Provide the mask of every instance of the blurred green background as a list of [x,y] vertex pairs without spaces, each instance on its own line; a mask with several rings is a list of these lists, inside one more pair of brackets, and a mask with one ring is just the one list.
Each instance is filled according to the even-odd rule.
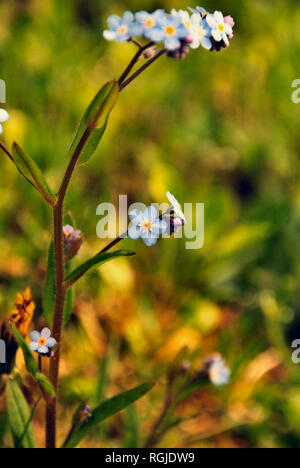
[[[178,408],[178,414],[189,419],[170,431],[160,443],[165,447],[300,447],[300,367],[291,363],[291,341],[300,337],[300,242],[299,137],[300,105],[292,103],[292,81],[299,78],[300,24],[300,2],[289,0],[213,0],[206,0],[202,6],[211,11],[219,9],[236,20],[235,35],[230,48],[219,53],[193,50],[182,63],[164,57],[121,94],[102,144],[93,160],[77,170],[65,205],[86,237],[78,261],[87,259],[105,245],[96,235],[96,207],[103,201],[117,203],[119,194],[128,194],[130,202],[163,202],[168,189],[183,203],[205,203],[205,244],[202,250],[185,250],[185,240],[163,240],[150,250],[141,242],[124,241],[123,246],[137,251],[137,258],[112,262],[79,283],[73,318],[66,331],[62,367],[59,434],[62,438],[68,429],[72,412],[82,398],[94,403],[146,380],[157,380],[156,388],[134,408],[102,425],[82,446],[131,446],[139,444],[138,432],[145,436],[161,408],[167,367],[182,347],[188,344],[193,368],[197,369],[205,357],[216,351],[221,352],[233,371],[231,383],[225,389],[207,388],[200,391]],[[120,75],[134,52],[133,44],[106,43],[102,37],[108,15],[126,11],[183,8],[189,6],[182,0],[109,0],[2,0],[0,4],[0,76],[7,84],[7,109],[12,119],[5,125],[4,140],[8,146],[16,139],[44,170],[51,187],[58,188],[67,160],[67,152],[77,125],[88,103],[103,83]],[[42,311],[43,282],[51,233],[51,216],[42,199],[19,175],[11,163],[1,154],[0,162],[0,313],[3,317],[12,309],[16,293],[30,285],[37,306],[34,328],[43,326]],[[35,429],[42,445],[42,409]],[[0,431],[3,446],[8,442]]]

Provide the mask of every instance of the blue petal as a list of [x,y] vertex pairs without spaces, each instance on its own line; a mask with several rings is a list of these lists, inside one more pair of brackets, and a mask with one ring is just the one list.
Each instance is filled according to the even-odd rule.
[[152,234],[148,232],[143,234],[142,233],[142,238],[145,244],[149,247],[154,246],[157,242],[158,237],[154,235],[150,235]]
[[212,44],[209,38],[205,37],[201,40],[201,46],[206,49],[209,50],[211,49],[212,45]]
[[136,210],[131,211],[129,214],[130,219],[133,223],[137,225],[142,223],[144,219],[144,213],[141,211],[136,209]]
[[38,342],[41,337],[40,333],[36,331],[33,331],[30,335],[31,340],[34,342]]
[[116,39],[116,32],[114,31],[109,30],[105,30],[103,33],[103,37],[107,40],[112,41]]
[[158,236],[167,232],[168,226],[166,222],[161,220],[157,220],[153,222],[151,228],[151,233],[156,236]]
[[134,19],[134,16],[132,12],[128,11],[126,11],[123,16],[123,23],[127,24],[127,25],[131,23]]
[[135,23],[130,26],[130,34],[135,37],[140,36],[143,34],[143,27],[142,25],[138,23]]
[[45,338],[50,338],[51,334],[51,332],[49,328],[44,328],[41,332],[41,336]]
[[145,36],[151,40],[155,42],[160,42],[163,40],[164,34],[163,30],[159,28],[156,27],[151,29],[150,30],[145,32]]
[[150,206],[145,210],[144,214],[144,218],[147,220],[151,221],[151,222],[155,221],[158,217],[158,213],[156,208],[152,206]]
[[165,46],[168,50],[175,50],[179,48],[180,46],[180,41],[175,37],[167,37],[164,42]]
[[112,30],[115,30],[120,26],[121,22],[121,18],[119,16],[115,15],[111,15],[108,19],[107,22],[109,26]]
[[56,340],[53,338],[49,338],[47,341],[46,346],[49,348],[53,348],[56,344]]
[[137,240],[141,236],[141,232],[138,226],[134,225],[132,225],[129,229],[128,233],[128,237],[133,240]]
[[36,342],[34,341],[29,344],[29,348],[33,351],[37,351],[37,350],[39,346],[40,345]]
[[148,18],[149,14],[148,12],[144,11],[140,11],[135,14],[136,19],[141,22],[142,22]]

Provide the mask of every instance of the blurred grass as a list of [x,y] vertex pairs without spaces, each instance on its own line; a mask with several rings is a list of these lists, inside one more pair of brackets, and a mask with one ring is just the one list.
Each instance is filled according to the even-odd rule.
[[[205,245],[201,251],[185,250],[183,240],[162,240],[154,249],[147,249],[141,242],[135,245],[138,257],[109,264],[79,283],[74,317],[65,334],[59,432],[62,437],[68,430],[67,422],[81,398],[97,402],[146,379],[159,381],[156,389],[134,409],[101,426],[83,446],[128,446],[132,440],[139,440],[138,427],[146,434],[160,408],[166,367],[183,345],[188,345],[195,368],[205,356],[217,350],[222,352],[233,369],[233,382],[224,389],[201,390],[178,410],[181,415],[200,415],[169,432],[161,446],[300,447],[300,410],[299,369],[291,363],[291,341],[300,336],[300,251],[299,130],[300,107],[291,102],[291,82],[297,78],[300,43],[300,8],[298,2],[290,0],[246,0],[242,2],[218,0],[203,3],[208,10],[220,9],[236,19],[235,37],[230,48],[219,54],[200,51],[191,52],[183,63],[162,59],[122,94],[97,157],[77,171],[66,204],[86,238],[79,260],[85,260],[104,245],[96,236],[96,206],[103,201],[117,203],[119,194],[128,194],[129,201],[162,202],[168,189],[183,202],[205,202]],[[178,0],[101,1],[97,0],[3,0],[0,5],[0,76],[7,82],[7,108],[12,118],[5,126],[4,139],[9,146],[16,139],[44,170],[52,187],[58,187],[67,161],[67,152],[77,125],[86,106],[102,84],[120,74],[134,51],[131,44],[107,44],[100,35],[108,15],[127,10],[185,8],[187,4]],[[51,217],[43,202],[2,155],[0,161],[0,301],[2,316],[11,311],[16,292],[30,285],[38,306],[35,327],[42,325],[41,313],[42,287],[50,235]],[[132,248],[131,241],[124,241],[124,247]]]

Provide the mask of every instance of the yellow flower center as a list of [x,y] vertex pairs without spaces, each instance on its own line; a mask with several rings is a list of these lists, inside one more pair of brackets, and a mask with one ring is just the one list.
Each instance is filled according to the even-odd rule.
[[218,27],[218,29],[222,32],[224,32],[224,25],[223,24],[219,24]]
[[151,28],[155,26],[155,21],[151,18],[150,18],[146,20],[145,19],[144,26],[147,28]]
[[176,32],[176,28],[173,26],[170,25],[165,28],[165,33],[170,36],[175,35]]
[[47,339],[43,337],[42,336],[39,340],[39,345],[41,346],[45,346],[47,342]]
[[191,27],[192,26],[190,21],[186,20],[184,23],[184,24],[189,30]]
[[152,226],[152,223],[149,221],[145,221],[141,226],[143,230],[148,231],[150,231]]
[[118,33],[119,35],[123,35],[127,34],[128,30],[128,26],[124,25],[120,26],[118,29]]

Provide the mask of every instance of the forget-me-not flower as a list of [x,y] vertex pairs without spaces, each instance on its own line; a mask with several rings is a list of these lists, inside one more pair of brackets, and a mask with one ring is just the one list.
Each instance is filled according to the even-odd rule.
[[132,223],[129,229],[128,233],[128,237],[133,240],[138,240],[136,239],[142,238],[145,244],[149,247],[155,245],[160,235],[166,233],[168,228],[167,223],[159,218],[158,213],[155,207],[151,206],[144,211],[135,210],[129,214]]
[[158,42],[162,41],[163,37],[162,27],[165,22],[165,18],[166,14],[164,10],[159,9],[151,13],[144,11],[137,12],[135,15],[135,22],[132,27],[132,34],[135,36],[144,35],[144,37],[153,41]]
[[50,351],[50,349],[54,347],[56,345],[56,341],[55,339],[51,337],[51,332],[48,328],[44,328],[40,333],[36,331],[32,332],[30,335],[30,337],[32,341],[29,346],[30,349],[43,355],[47,355]]
[[128,41],[133,33],[131,29],[133,27],[134,15],[130,11],[126,11],[121,19],[119,16],[115,15],[110,16],[107,21],[110,28],[109,30],[105,30],[103,34],[104,38],[111,41],[123,42]]
[[164,21],[162,28],[163,35],[162,40],[166,49],[170,51],[173,51],[177,49],[181,46],[181,41],[186,38],[187,38],[189,34],[189,30],[184,25],[181,17],[177,15],[177,16],[171,14],[165,16]]
[[0,109],[0,134],[4,133],[3,132],[3,128],[2,123],[6,122],[9,118],[9,115],[6,110],[2,109]]
[[228,384],[230,379],[231,371],[224,361],[221,355],[217,354],[216,355],[212,357],[209,361],[207,361],[208,370],[208,374],[209,378],[214,385],[219,386],[223,386]]
[[233,30],[231,26],[226,22],[225,22],[223,14],[219,11],[214,11],[216,12],[212,15],[210,14],[206,16],[206,20],[208,25],[211,29],[211,34],[213,38],[216,42],[219,42],[224,41],[225,45],[229,47],[229,36],[233,35]]

